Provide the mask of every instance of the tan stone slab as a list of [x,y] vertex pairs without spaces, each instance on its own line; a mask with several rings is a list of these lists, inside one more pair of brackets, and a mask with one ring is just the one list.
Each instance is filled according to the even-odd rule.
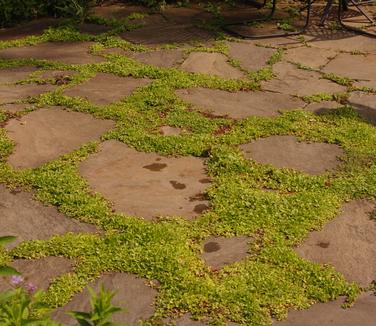
[[313,112],[317,114],[321,114],[329,112],[334,109],[341,107],[341,104],[337,103],[339,102],[331,101],[324,101],[317,103],[318,102],[309,103],[304,109],[308,111]]
[[353,92],[355,93],[351,93],[350,97],[348,99],[348,104],[354,107],[361,117],[366,121],[371,124],[376,125],[376,94],[370,94],[359,92]]
[[9,244],[8,247],[12,248],[23,241],[34,240],[44,240],[56,235],[61,235],[70,232],[94,232],[97,230],[93,225],[81,223],[73,219],[68,218],[58,212],[56,208],[51,206],[46,206],[39,202],[33,199],[32,194],[16,190],[10,191],[0,184],[0,236],[7,236],[11,235],[17,237],[16,241]]
[[341,53],[322,70],[327,73],[333,73],[337,75],[342,76],[348,77],[354,79],[362,79],[368,81],[376,81],[376,54],[372,55],[370,54],[366,56],[360,55],[353,55],[345,53]]
[[209,237],[205,242],[203,246],[203,252],[202,257],[206,263],[206,264],[215,269],[219,269],[229,264],[232,264],[241,260],[247,257],[247,255],[249,244],[252,240],[251,238],[242,236],[244,237],[234,237],[230,238],[220,237]]
[[313,39],[308,44],[314,47],[329,49],[337,51],[356,52],[363,52],[376,53],[376,44],[372,38],[366,36],[351,34],[353,33],[347,33],[340,35],[333,34],[329,33],[330,34],[321,34],[320,36]]
[[376,90],[376,79],[372,80],[363,80],[354,82],[353,86],[356,87],[363,87],[370,88]]
[[[113,315],[112,322],[121,323],[118,325],[124,325],[141,326],[141,320],[150,318],[154,313],[154,302],[158,292],[146,285],[147,280],[139,278],[131,274],[121,273],[110,273],[104,275],[99,279],[88,285],[98,293],[102,285],[107,290],[116,292],[112,304],[124,310]],[[91,310],[89,293],[87,288],[81,293],[75,295],[71,301],[65,306],[56,310],[53,314],[53,319],[63,323],[68,326],[76,326],[77,324],[72,317],[65,315],[65,312],[72,311],[84,311],[86,312]]]
[[26,67],[12,68],[4,69],[0,69],[0,84],[12,84],[22,80],[28,79],[30,74],[36,70],[36,68],[32,67],[24,66]]
[[[198,23],[211,18],[211,14],[202,8],[186,7],[170,5],[165,7],[162,13],[163,17],[168,21],[172,23],[183,24],[193,24]],[[192,3],[191,6],[195,6]]]
[[370,292],[369,293],[365,293],[360,296],[352,307],[344,309],[340,306],[344,303],[344,298],[340,298],[335,301],[324,303],[318,303],[306,310],[296,311],[290,311],[286,321],[276,322],[272,325],[279,326],[357,326],[371,326],[375,325],[376,315],[376,296]]
[[235,79],[244,78],[245,76],[241,71],[231,66],[228,62],[228,58],[222,54],[216,53],[192,52],[184,62],[181,66],[182,69],[189,72],[206,74],[213,75],[228,79]]
[[25,104],[5,104],[0,106],[0,110],[6,111],[12,113],[16,113],[24,110],[31,105]]
[[263,89],[288,94],[302,96],[307,96],[322,93],[330,93],[328,94],[343,92],[347,89],[345,87],[325,79],[321,79],[321,75],[317,72],[300,69],[294,65],[284,62],[280,62],[273,66],[273,70],[277,77],[269,81],[262,83]]
[[49,42],[47,43],[43,43],[32,46],[28,46],[4,49],[5,50],[0,50],[0,58],[13,59],[41,59],[56,61],[71,64],[85,64],[102,62],[104,59],[98,56],[94,56],[89,53],[89,46],[95,43],[89,42]]
[[143,217],[149,220],[159,216],[180,216],[191,218],[201,213],[208,208],[208,202],[199,196],[209,187],[203,159],[192,157],[164,157],[157,154],[139,152],[118,141],[108,141],[101,144],[99,152],[92,155],[80,165],[80,174],[87,179],[93,190],[99,192],[108,199],[112,201],[116,211],[125,213],[134,216]]
[[338,145],[323,143],[312,143],[298,142],[294,136],[270,136],[270,137],[259,139],[253,142],[241,145],[240,147],[243,151],[246,158],[254,160],[259,163],[264,164],[270,164],[278,168],[289,168],[315,175],[323,173],[328,170],[335,169],[341,162],[337,159],[345,154]]
[[15,142],[15,147],[13,152],[8,159],[9,163],[16,168],[34,168],[57,158],[62,155],[77,149],[82,145],[87,142],[95,140],[99,140],[100,136],[113,127],[113,121],[96,119],[87,114],[75,112],[70,112],[57,107],[51,107],[49,108],[43,108],[24,116],[18,120],[11,120],[5,127],[9,137]]
[[199,29],[199,28],[189,24],[175,24],[164,22],[165,23],[150,24],[145,27],[131,31],[120,34],[123,38],[134,43],[141,43],[145,45],[158,45],[180,43],[180,44],[189,43],[195,41],[206,41],[212,38],[211,33],[203,29]]
[[182,129],[180,128],[169,126],[162,126],[160,129],[161,134],[165,136],[173,136],[180,135],[182,133]]
[[376,221],[369,216],[375,207],[375,201],[357,200],[344,205],[341,214],[333,220],[326,224],[322,230],[311,232],[305,240],[296,250],[299,255],[308,260],[324,264],[329,264],[335,267],[336,270],[344,274],[345,278],[350,281],[356,282],[365,287],[369,286],[375,279],[376,271]]
[[276,50],[271,48],[259,47],[251,43],[228,42],[229,50],[229,55],[234,59],[239,61],[241,66],[245,69],[249,71],[255,71],[265,67],[270,57],[274,54]]
[[[47,290],[50,284],[54,279],[63,274],[70,272],[72,269],[72,262],[68,259],[60,257],[46,257],[41,259],[33,260],[26,260],[22,259],[14,261],[11,265],[13,267],[19,272],[21,273],[23,279],[22,286],[26,286],[31,283],[35,286],[37,290]],[[12,288],[9,277],[0,277],[0,291],[3,291]]]
[[160,67],[169,67],[167,68],[175,67],[183,60],[184,52],[180,49],[170,49],[172,50],[165,49],[154,51],[148,52],[144,52],[134,53],[129,56],[132,58],[145,64],[152,65]]
[[150,80],[145,78],[121,77],[104,73],[98,73],[95,77],[81,84],[68,89],[63,94],[71,97],[78,96],[84,98],[97,105],[106,105],[121,100],[128,96],[139,87],[142,87],[150,83]]
[[280,110],[293,109],[305,106],[304,102],[288,95],[270,92],[262,92],[258,91],[250,92],[231,92],[201,88],[196,88],[194,89],[189,89],[177,90],[176,93],[183,99],[197,106],[200,111],[209,112],[218,116],[228,116],[235,119],[242,119],[251,116],[277,116],[279,111]]
[[300,48],[295,48],[287,50],[283,55],[283,59],[286,61],[290,61],[296,63],[298,63],[311,68],[318,69],[327,64],[330,60],[332,58],[337,55],[337,52],[331,49],[326,49],[303,47],[298,47]]
[[6,104],[15,102],[21,100],[25,100],[30,97],[34,97],[52,91],[55,87],[51,85],[26,84],[25,84],[21,85],[0,85],[0,104]]

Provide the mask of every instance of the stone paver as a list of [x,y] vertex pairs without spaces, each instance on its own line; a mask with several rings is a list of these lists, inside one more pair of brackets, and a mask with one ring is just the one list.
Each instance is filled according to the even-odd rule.
[[268,61],[271,57],[277,50],[271,48],[259,47],[253,44],[247,43],[240,43],[232,42],[228,43],[229,49],[229,54],[233,59],[238,60],[241,66],[245,69],[251,71],[255,71],[265,67]]
[[117,212],[122,212],[129,215],[152,219],[159,216],[180,216],[191,218],[201,213],[208,208],[208,202],[199,197],[209,185],[203,181],[207,177],[203,159],[191,157],[165,157],[152,153],[145,153],[139,152],[118,141],[108,141],[101,144],[98,153],[92,155],[85,161],[81,163],[80,170],[81,175],[86,178],[93,189],[112,201]]
[[65,91],[63,95],[72,96],[72,97],[77,96],[84,98],[97,105],[106,105],[120,100],[129,95],[138,88],[147,85],[151,80],[143,78],[120,77],[104,73],[98,73],[95,77],[79,85],[73,87]]
[[228,62],[227,57],[222,54],[216,53],[192,52],[184,62],[181,66],[182,69],[189,72],[206,74],[218,76],[224,78],[231,79],[229,78],[235,79],[244,78],[245,76],[241,71],[231,66]]
[[[15,268],[21,274],[24,279],[24,285],[31,283],[41,290],[47,290],[52,280],[61,275],[67,273],[71,271],[73,266],[73,262],[68,259],[60,257],[46,257],[41,259],[33,260],[16,260],[10,265]],[[11,288],[9,281],[9,277],[0,277],[0,292]]]
[[368,81],[376,81],[376,55],[370,55],[365,56],[361,55],[353,55],[345,53],[341,53],[324,68],[323,71],[329,73],[333,73],[337,75],[342,76],[348,77],[354,79],[358,79]]
[[0,72],[0,84],[12,84],[17,82],[21,80],[24,80],[28,78],[30,74],[36,70],[36,68],[32,67],[25,66],[23,67],[15,68],[1,69]]
[[183,130],[180,128],[168,126],[162,126],[160,129],[161,134],[165,136],[174,136],[179,135],[181,134]]
[[0,106],[0,110],[6,111],[12,113],[16,113],[24,110],[31,105],[25,104],[5,104]]
[[274,326],[335,326],[353,326],[357,325],[368,326],[372,326],[375,324],[376,312],[375,305],[376,307],[376,296],[372,293],[364,293],[358,298],[353,306],[347,309],[343,309],[341,306],[344,302],[343,297],[327,303],[318,303],[312,306],[310,309],[298,311],[290,311],[287,320],[279,322],[274,322]]
[[324,101],[317,103],[318,102],[309,103],[304,109],[308,111],[315,112],[313,113],[320,114],[330,112],[331,110],[336,109],[342,106],[340,103],[333,101]]
[[21,191],[11,191],[0,184],[0,236],[5,236],[12,235],[18,238],[13,242],[8,245],[9,248],[13,247],[23,241],[42,239],[47,239],[55,235],[64,234],[68,232],[95,232],[96,228],[93,225],[81,223],[73,219],[68,218],[58,212],[56,208],[51,206],[46,206],[39,202],[33,199],[32,194]]
[[144,52],[134,53],[129,56],[136,60],[146,64],[161,67],[166,67],[168,68],[175,67],[183,60],[184,54],[181,49],[164,49],[155,51],[148,52]]
[[376,125],[376,94],[370,94],[358,92],[353,92],[348,99],[348,103],[356,109],[356,110],[363,119],[371,124]]
[[24,116],[18,120],[12,120],[7,124],[5,128],[9,136],[15,143],[15,147],[14,151],[8,158],[9,163],[16,168],[34,168],[55,159],[64,154],[79,148],[80,146],[89,141],[98,140],[100,136],[114,126],[113,121],[96,119],[87,114],[75,112],[70,112],[58,107],[51,107],[49,108],[43,108]]
[[[312,48],[313,52],[316,48],[321,48],[333,50],[337,51],[354,52],[376,52],[376,43],[371,41],[369,37],[360,35],[355,35],[351,33],[347,33],[344,35],[337,35],[330,36],[330,32],[326,37],[324,32],[319,36],[321,37],[313,38],[307,43],[314,48]],[[310,39],[309,35],[307,39]]]
[[345,204],[342,209],[342,213],[336,218],[324,226],[323,230],[311,232],[303,243],[295,250],[305,259],[334,266],[336,270],[344,274],[347,280],[356,282],[365,287],[369,286],[371,282],[375,279],[376,271],[376,224],[375,220],[370,218],[370,214],[375,207],[375,201],[359,200]]
[[[153,305],[157,295],[157,291],[151,288],[145,284],[146,280],[137,277],[131,274],[121,273],[110,273],[104,275],[94,282],[88,285],[98,293],[102,285],[108,290],[117,292],[112,302],[115,305],[125,310],[115,314],[111,317],[113,322],[120,323],[120,325],[128,325],[137,326],[141,325],[140,320],[149,318],[153,315],[154,311]],[[86,289],[81,293],[77,294],[73,298],[67,305],[53,313],[53,318],[58,321],[63,323],[68,326],[74,326],[78,324],[69,316],[64,313],[68,311],[90,311],[90,298],[88,290]]]
[[79,26],[79,30],[82,34],[83,33],[94,35],[98,35],[109,31],[110,29],[110,27],[104,25],[100,25],[91,23],[84,23]]
[[331,49],[315,49],[313,52],[312,49],[308,47],[298,47],[300,48],[295,48],[287,50],[283,55],[283,59],[286,61],[290,61],[296,63],[298,63],[311,68],[318,69],[327,64],[332,57],[336,56],[337,52]]
[[51,60],[71,64],[85,64],[102,62],[104,58],[98,56],[94,56],[89,53],[89,46],[95,43],[87,42],[54,42],[52,43],[43,43],[36,45],[11,48],[0,50],[0,58],[15,59],[29,58]]
[[262,92],[258,91],[248,92],[231,92],[201,88],[196,88],[194,89],[185,89],[176,91],[177,95],[186,101],[190,102],[196,106],[201,112],[209,112],[218,116],[228,116],[235,119],[242,119],[251,116],[277,116],[280,110],[293,109],[304,107],[305,103],[300,100],[287,95],[270,92]]
[[271,136],[269,137],[260,139],[250,143],[239,146],[243,151],[246,158],[254,160],[259,163],[264,164],[270,164],[278,168],[289,168],[315,175],[323,173],[328,170],[336,168],[341,162],[337,159],[345,154],[338,145],[323,143],[312,143],[298,142],[296,138],[292,136]]
[[247,255],[249,244],[252,240],[251,238],[247,237],[234,237],[230,238],[220,237],[209,237],[205,242],[203,246],[203,252],[202,257],[206,263],[206,264],[215,269],[218,269],[230,264],[237,262],[245,258]]
[[55,87],[52,85],[27,84],[26,84],[21,85],[0,85],[0,104],[7,104],[15,102],[21,100],[25,100],[31,97],[35,97],[48,92],[52,91]]
[[278,76],[270,81],[262,82],[263,89],[293,95],[306,96],[323,93],[330,93],[328,94],[343,92],[347,89],[345,87],[325,79],[321,79],[320,74],[316,72],[300,69],[293,65],[285,62],[280,62],[273,66],[273,71]]

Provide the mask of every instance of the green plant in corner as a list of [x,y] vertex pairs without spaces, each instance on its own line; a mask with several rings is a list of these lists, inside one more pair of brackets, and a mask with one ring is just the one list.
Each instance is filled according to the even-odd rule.
[[[7,276],[16,275],[20,275],[20,273],[15,269],[14,268],[7,265],[0,265],[0,276]],[[13,236],[3,236],[1,237],[0,238],[0,250],[8,243],[13,241],[17,238]]]
[[109,320],[112,316],[114,314],[121,311],[122,309],[118,307],[112,305],[112,300],[115,294],[115,293],[108,291],[102,286],[98,295],[93,290],[89,288],[91,299],[90,303],[92,308],[91,312],[81,312],[77,311],[69,312],[68,314],[74,317],[78,322],[82,326],[117,326],[118,324],[110,322]]

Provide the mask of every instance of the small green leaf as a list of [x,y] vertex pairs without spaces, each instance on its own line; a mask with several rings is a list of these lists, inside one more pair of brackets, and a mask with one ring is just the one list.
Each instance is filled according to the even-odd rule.
[[0,275],[4,276],[21,275],[17,270],[9,266],[5,266],[7,265],[3,266],[0,266]]
[[17,238],[14,236],[4,236],[0,237],[0,246],[2,246],[6,245],[6,244],[11,242],[15,240]]

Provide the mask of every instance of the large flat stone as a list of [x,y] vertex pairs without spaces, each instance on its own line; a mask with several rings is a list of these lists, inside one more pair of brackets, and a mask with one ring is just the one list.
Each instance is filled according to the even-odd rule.
[[15,102],[21,100],[25,100],[31,97],[39,96],[44,93],[52,91],[55,87],[52,85],[26,84],[20,85],[0,85],[0,104],[7,104]]
[[347,89],[345,87],[325,79],[321,79],[320,73],[300,69],[293,65],[285,62],[280,62],[273,66],[273,71],[278,76],[270,81],[264,82],[262,84],[263,89],[288,94],[302,96],[306,96],[323,93],[330,93],[328,94],[343,92]]
[[0,50],[0,58],[13,59],[41,59],[56,61],[71,64],[85,64],[102,62],[104,59],[98,56],[94,56],[89,53],[89,46],[94,43],[89,42],[51,42],[47,43],[43,43],[32,46],[27,46],[11,48]]
[[160,67],[166,67],[168,68],[175,67],[183,60],[184,52],[180,49],[163,49],[155,51],[145,52],[134,53],[129,56],[145,64],[152,65]]
[[[14,261],[11,265],[13,267],[19,272],[20,272],[24,280],[24,285],[31,283],[36,286],[38,290],[47,290],[51,282],[57,277],[72,270],[72,262],[68,259],[60,257],[46,257],[41,259],[33,260],[24,260],[22,259]],[[9,281],[9,277],[0,277],[0,292],[11,288]]]
[[318,37],[313,38],[308,44],[314,47],[335,50],[335,51],[356,52],[363,52],[376,53],[376,44],[373,39],[366,36],[359,35],[355,35],[352,33],[346,33],[342,35],[336,35],[332,33],[328,33],[327,35],[323,34]]
[[298,142],[296,138],[292,136],[271,136],[266,138],[260,139],[250,143],[239,146],[244,152],[246,158],[254,160],[259,163],[264,164],[270,164],[278,168],[290,168],[307,173],[316,175],[335,168],[339,165],[340,161],[337,159],[345,154],[338,145],[323,143],[312,143]]
[[279,326],[348,326],[353,326],[358,325],[367,326],[371,326],[375,325],[376,313],[376,296],[370,292],[369,293],[365,293],[360,296],[352,307],[344,309],[340,306],[345,302],[343,298],[338,299],[335,301],[324,303],[320,303],[313,305],[310,309],[298,311],[290,311],[287,320],[279,322],[276,322],[272,325]]
[[270,92],[261,92],[257,91],[251,92],[236,92],[234,93],[225,91],[200,88],[193,89],[178,90],[176,93],[183,99],[197,106],[199,110],[211,113],[218,116],[228,116],[235,119],[242,119],[251,116],[274,116],[278,115],[279,110],[292,109],[302,107],[305,105],[303,101],[292,97],[288,95]]
[[[102,285],[107,290],[112,291],[116,293],[112,304],[124,310],[113,315],[112,322],[120,323],[120,325],[127,325],[138,326],[142,324],[141,320],[149,318],[154,314],[154,309],[153,305],[157,295],[157,291],[151,288],[145,284],[146,280],[142,279],[130,274],[120,273],[111,273],[103,275],[100,279],[88,285],[98,294]],[[84,311],[86,312],[91,310],[89,293],[87,287],[83,292],[78,294],[65,306],[56,310],[53,314],[53,318],[58,321],[63,323],[68,326],[74,326],[78,324],[71,317],[66,315],[65,312],[72,311]]]
[[350,281],[354,281],[365,287],[369,286],[374,279],[375,281],[376,269],[376,221],[370,218],[370,214],[375,207],[375,201],[359,200],[348,203],[343,206],[342,212],[338,217],[326,224],[322,230],[312,232],[296,250],[305,259],[320,263],[332,265]]
[[27,79],[30,75],[30,74],[36,70],[34,67],[25,66],[25,67],[14,68],[2,69],[0,71],[0,84],[12,84],[18,82],[18,81]]
[[324,101],[320,102],[317,102],[309,103],[304,109],[311,112],[318,114],[328,113],[329,112],[334,109],[341,107],[341,104],[337,103],[339,102],[331,101]]
[[342,76],[348,77],[353,79],[357,79],[369,81],[376,81],[376,54],[364,56],[365,55],[353,55],[345,53],[341,53],[324,68],[323,71],[329,73],[333,73],[337,75]]
[[1,110],[6,111],[12,113],[16,113],[25,110],[28,106],[28,104],[5,104],[0,106],[0,112]]
[[14,151],[8,158],[9,163],[16,168],[34,168],[55,159],[64,154],[79,148],[82,145],[87,142],[99,139],[101,135],[115,125],[112,121],[96,119],[87,114],[75,112],[66,111],[58,107],[52,107],[48,108],[43,108],[24,116],[18,120],[11,120],[5,127],[9,136],[15,143],[15,147]]
[[181,66],[182,69],[189,72],[206,74],[218,76],[223,78],[232,79],[237,79],[245,77],[243,73],[239,70],[231,66],[228,62],[227,57],[222,54],[216,53],[192,52],[184,62]]
[[65,91],[64,94],[68,96],[78,96],[84,98],[97,105],[106,105],[120,100],[129,95],[138,88],[146,85],[151,81],[144,78],[120,77],[104,73],[98,73],[95,77],[79,85],[73,87]]
[[113,202],[115,210],[129,215],[142,217],[150,219],[160,216],[181,216],[189,218],[196,216],[209,207],[208,203],[199,196],[208,186],[204,163],[202,159],[191,157],[165,157],[152,153],[145,153],[139,152],[118,141],[108,141],[101,144],[99,152],[90,156],[87,160],[80,164],[80,174],[87,179],[91,187]]
[[338,53],[331,49],[325,49],[305,47],[300,47],[298,48],[293,48],[288,50],[284,53],[283,58],[285,61],[289,61],[301,64],[305,66],[313,68],[318,69],[327,64],[330,60],[333,57]]
[[32,240],[42,240],[47,239],[55,235],[60,235],[69,232],[95,232],[96,228],[93,225],[81,223],[73,219],[68,218],[58,212],[56,208],[51,206],[46,206],[39,202],[33,199],[32,195],[25,192],[15,191],[11,191],[0,184],[0,236],[6,236],[11,235],[17,237],[16,241],[9,244],[8,247],[13,247],[23,241]]
[[205,242],[203,246],[203,252],[202,257],[206,263],[206,264],[215,269],[218,269],[230,264],[237,262],[245,258],[247,255],[249,244],[252,239],[248,237],[234,237],[230,238],[222,237],[209,237]]
[[259,47],[251,43],[246,43],[232,42],[228,43],[229,49],[229,56],[238,61],[244,69],[251,71],[255,71],[265,67],[268,61],[273,54],[276,50],[271,48]]
[[376,125],[376,94],[370,94],[359,92],[353,92],[355,93],[351,93],[350,97],[348,99],[348,104],[349,104],[355,108],[355,109],[363,119],[371,124]]

